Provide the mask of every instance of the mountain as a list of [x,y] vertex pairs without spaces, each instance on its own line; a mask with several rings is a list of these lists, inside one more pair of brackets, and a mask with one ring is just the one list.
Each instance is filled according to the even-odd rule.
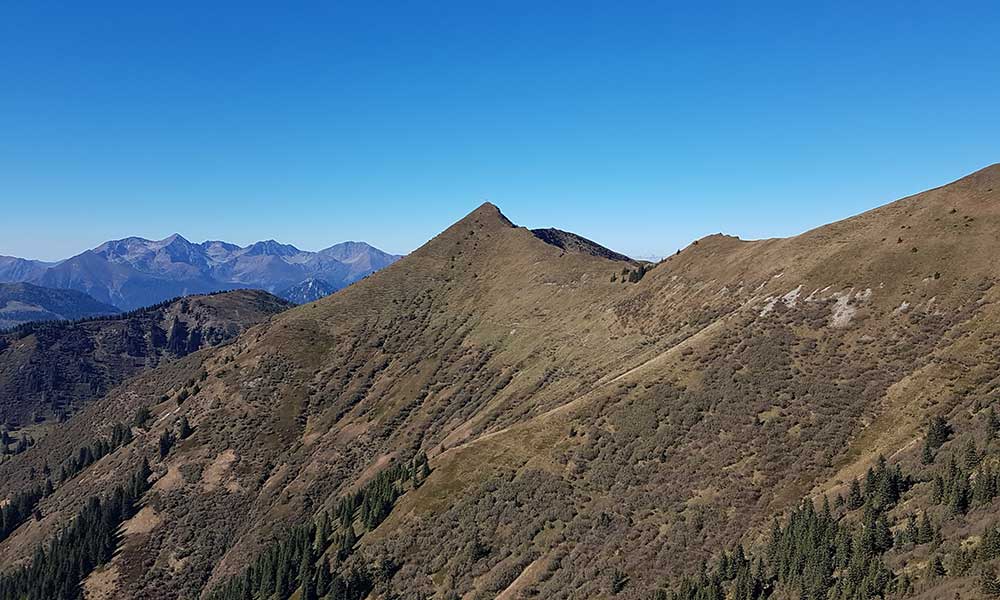
[[[29,425],[37,421],[64,418],[127,379],[164,363],[184,357],[202,348],[217,346],[233,339],[241,332],[287,308],[289,304],[263,291],[243,290],[204,296],[191,296],[124,314],[97,313],[112,316],[78,321],[40,322],[26,324],[0,335],[0,421],[11,427]],[[2,287],[20,287],[64,294],[74,299],[80,293],[38,288],[24,284],[10,284]]]
[[[72,570],[54,568],[77,555],[65,527],[103,545],[94,563],[78,566],[87,597],[122,598],[410,598],[986,598],[997,590],[1000,433],[997,400],[1000,366],[1000,264],[1000,164],[955,182],[790,238],[751,241],[712,235],[655,265],[635,262],[572,234],[518,228],[494,206],[486,203],[406,257],[337,293],[281,313],[230,342],[141,373],[80,410],[53,434],[0,465],[0,481],[16,519],[0,542],[0,594],[76,585]],[[68,465],[73,474],[45,490],[46,466]],[[101,460],[72,462],[95,446]],[[97,504],[118,486],[120,503]]]
[[282,298],[296,304],[305,304],[317,300],[333,293],[336,289],[328,283],[319,279],[311,278],[303,282],[276,294]]
[[72,290],[65,290],[46,288],[24,283],[0,284],[0,330],[27,322],[47,320],[73,320],[88,317],[111,315],[120,312],[117,308],[97,301],[86,294]]
[[56,264],[39,261],[6,256],[0,256],[0,283],[13,282],[18,282],[32,279],[38,276],[48,268]]
[[193,244],[177,233],[162,240],[155,241],[132,237],[110,241],[58,263],[44,263],[0,256],[0,281],[24,281],[47,287],[81,291],[102,302],[127,310],[160,302],[173,297],[240,288],[255,288],[278,292],[314,278],[321,279],[337,290],[399,259],[361,242],[345,242],[318,252],[310,252],[269,240],[242,247],[219,240]]

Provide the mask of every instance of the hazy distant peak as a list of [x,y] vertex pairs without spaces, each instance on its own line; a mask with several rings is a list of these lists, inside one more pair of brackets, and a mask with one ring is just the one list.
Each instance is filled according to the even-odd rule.
[[209,240],[195,245],[177,232],[158,241],[134,236],[108,241],[57,264],[11,258],[0,260],[0,282],[27,281],[54,288],[74,289],[88,294],[100,301],[126,310],[155,303],[177,296],[239,288],[258,288],[273,292],[290,288],[310,278],[318,278],[332,292],[390,264],[399,258],[364,243],[355,241],[334,245],[322,252],[305,252],[292,245],[269,239],[256,242],[245,247],[219,240]]
[[393,261],[400,257],[385,252],[364,242],[350,241],[336,244],[328,248],[321,250],[318,254],[333,258],[342,262],[353,262],[363,257],[374,258],[378,261]]
[[178,233],[174,233],[161,240],[157,241],[154,245],[162,247],[173,245],[177,245],[192,246],[191,242]]
[[242,254],[252,256],[277,256],[286,257],[301,253],[299,249],[289,244],[283,244],[271,239],[268,240],[256,242],[245,248]]

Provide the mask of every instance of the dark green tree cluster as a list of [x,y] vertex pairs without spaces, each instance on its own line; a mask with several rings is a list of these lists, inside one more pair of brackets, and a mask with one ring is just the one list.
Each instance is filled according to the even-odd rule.
[[[109,438],[97,440],[94,444],[79,448],[76,454],[65,461],[60,467],[59,482],[65,482],[99,459],[132,440],[131,430],[126,425],[116,424]],[[5,539],[30,516],[36,513],[39,501],[53,492],[52,480],[46,480],[44,485],[37,485],[28,490],[16,494],[7,505],[0,509],[0,540]],[[47,464],[43,472],[47,476],[50,472]]]
[[411,475],[409,468],[405,465],[397,465],[381,472],[371,481],[356,493],[342,500],[337,510],[343,524],[350,515],[352,520],[355,512],[359,512],[361,522],[365,529],[370,531],[379,525],[388,515],[397,498],[403,493],[402,487]]
[[110,561],[119,542],[118,529],[121,523],[133,515],[138,501],[148,488],[149,466],[144,460],[142,465],[127,484],[120,486],[107,498],[91,497],[69,526],[59,532],[49,544],[37,548],[30,565],[19,570],[0,576],[0,600],[76,600],[82,597],[81,581],[97,567]]
[[713,569],[709,569],[703,561],[696,577],[684,577],[675,591],[669,594],[664,590],[658,590],[654,595],[655,600],[728,600],[756,600],[766,598],[770,595],[770,581],[764,570],[763,562],[759,560],[754,564],[747,558],[740,544],[731,554],[724,551]]
[[166,429],[161,435],[158,442],[159,448],[159,455],[161,459],[165,458],[177,442],[185,439],[191,435],[194,431],[190,425],[186,417],[182,415],[176,422],[176,432],[172,429]]
[[114,425],[111,437],[99,439],[91,445],[79,448],[74,456],[64,461],[60,468],[59,481],[64,482],[74,477],[84,469],[113,451],[131,442],[133,437],[129,426],[119,423]]
[[970,476],[974,473],[959,464],[952,455],[943,472],[936,475],[933,481],[931,502],[935,504],[943,504],[949,507],[954,515],[963,515],[972,507],[973,503],[982,504],[988,504],[996,497],[998,484],[997,475],[992,466],[986,465],[976,471],[974,483]]
[[940,527],[933,525],[926,512],[924,512],[918,524],[917,516],[911,513],[907,518],[907,523],[904,529],[897,534],[896,545],[903,547],[907,546],[912,547],[924,544],[933,543],[940,543],[941,539]]
[[841,496],[837,501],[837,506],[846,506],[848,510],[856,510],[864,507],[868,507],[880,511],[884,511],[894,506],[901,496],[913,483],[911,477],[904,477],[898,465],[893,468],[888,467],[885,458],[880,456],[876,466],[868,469],[863,485],[856,479],[851,482],[847,497]]
[[331,571],[329,558],[325,553],[329,546],[316,547],[317,526],[311,524],[304,526],[294,527],[285,538],[272,544],[239,576],[234,578],[216,590],[209,596],[209,600],[277,599],[286,600],[299,590],[299,600],[360,600],[366,597],[372,588],[372,581],[368,573],[355,569],[348,569],[346,574],[340,575]]
[[828,503],[824,501],[823,509],[817,512],[811,501],[806,501],[792,513],[784,527],[775,521],[764,556],[752,566],[740,547],[731,555],[724,553],[713,570],[703,568],[697,577],[683,580],[671,595],[661,592],[660,597],[675,600],[754,600],[770,597],[776,589],[794,590],[802,600],[849,600],[857,598],[877,598],[910,585],[906,579],[898,579],[882,562],[882,555],[894,545],[893,535],[884,513],[872,506],[866,506],[862,525],[857,527],[843,526],[831,513]]
[[[697,577],[684,580],[670,598],[674,600],[754,600],[768,597],[776,588],[795,590],[803,600],[843,600],[880,597],[887,593],[908,588],[910,584],[906,578],[898,579],[884,564],[881,557],[897,543],[887,514],[912,485],[912,477],[903,474],[899,466],[890,467],[881,456],[876,465],[867,471],[864,482],[852,481],[848,494],[837,499],[837,504],[849,510],[863,510],[860,521],[856,526],[845,525],[832,513],[828,499],[824,498],[821,510],[816,510],[812,502],[807,499],[792,513],[784,527],[775,521],[764,555],[752,568],[741,547],[731,555],[723,554],[714,570],[703,569]],[[934,531],[924,514],[924,522],[918,525],[914,519],[913,543],[934,538]]]
[[359,600],[367,596],[377,579],[388,579],[396,569],[394,565],[384,564],[345,568],[343,573],[331,569],[331,560],[340,565],[353,553],[358,539],[355,522],[359,521],[365,531],[371,531],[387,517],[395,501],[403,493],[408,482],[416,484],[426,478],[429,468],[426,456],[421,455],[411,461],[394,465],[381,472],[359,490],[340,499],[331,514],[323,513],[313,523],[293,528],[287,536],[269,546],[242,574],[231,579],[211,593],[208,600],[286,600],[299,589],[299,600]]
[[20,437],[16,439],[12,438],[6,429],[0,429],[0,454],[7,455],[18,455],[34,445],[34,439],[26,434],[22,433]]
[[[621,272],[621,282],[638,283],[651,268],[645,264],[642,264],[636,269],[623,268]],[[617,275],[613,275],[610,281],[615,282],[617,279]]]
[[923,449],[922,460],[925,464],[929,464],[933,462],[935,457],[935,452],[953,435],[953,430],[951,426],[943,416],[935,416],[929,421]]
[[46,494],[46,490],[51,490],[51,482],[46,486],[36,486],[16,494],[0,510],[0,540],[5,539],[35,512],[38,503]]
[[[848,492],[836,498],[837,509],[862,512],[852,526],[838,510],[839,518],[833,518],[827,502],[819,512],[808,501],[792,514],[784,527],[776,522],[762,562],[746,572],[751,579],[735,577],[730,566],[733,557],[724,554],[715,570],[703,568],[698,576],[681,581],[671,594],[662,589],[657,597],[690,600],[724,600],[767,597],[780,589],[780,596],[837,600],[860,598],[905,597],[914,590],[907,574],[896,575],[884,565],[884,554],[892,548],[910,548],[928,544],[930,555],[925,573],[929,581],[945,577],[977,577],[982,597],[1000,597],[1000,583],[995,570],[995,561],[1000,560],[1000,526],[986,528],[978,545],[962,545],[948,553],[947,569],[938,550],[943,541],[940,524],[935,523],[926,512],[906,515],[906,522],[894,530],[887,514],[914,485],[914,479],[880,457],[877,465],[868,470],[864,479],[851,481]],[[948,506],[950,518],[960,517],[976,506],[990,506],[1000,493],[1000,482],[993,441],[1000,432],[1000,421],[991,407],[982,418],[985,442],[981,449],[970,436],[961,447],[952,449],[956,432],[943,416],[931,419],[927,426],[924,447],[924,464],[932,464],[942,450],[948,458],[931,480],[928,499],[931,504]]]

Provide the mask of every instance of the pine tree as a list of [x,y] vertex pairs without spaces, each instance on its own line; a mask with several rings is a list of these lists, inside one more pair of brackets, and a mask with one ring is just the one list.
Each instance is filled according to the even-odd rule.
[[316,595],[321,598],[325,598],[330,591],[332,580],[329,564],[326,559],[321,557],[317,570],[316,577]]
[[306,544],[302,552],[298,579],[300,583],[301,592],[300,595],[300,600],[317,600],[316,591],[314,582],[313,561],[309,544]]
[[151,416],[149,408],[145,406],[141,406],[137,411],[134,418],[134,422],[135,426],[141,428],[144,426]]
[[907,524],[904,533],[904,543],[917,545],[919,538],[919,528],[917,524],[917,520],[915,514],[911,513],[907,516]]
[[926,443],[934,449],[938,448],[946,442],[953,432],[952,428],[943,416],[934,416],[928,424],[928,429],[926,439]]
[[922,452],[921,457],[921,462],[925,465],[929,465],[933,463],[935,458],[933,450],[930,444],[925,441]]
[[986,438],[987,442],[991,441],[996,438],[997,434],[1000,433],[1000,421],[993,407],[990,407],[987,414],[985,427],[986,431]]
[[931,579],[938,579],[946,574],[944,566],[939,556],[935,556],[931,562],[928,568],[928,574]]
[[323,513],[316,528],[316,533],[314,543],[314,547],[317,552],[320,553],[328,546],[330,535],[330,524],[328,515]]
[[175,441],[173,433],[169,430],[162,433],[159,439],[159,453],[161,460],[167,456]]
[[342,539],[340,553],[341,557],[344,558],[350,554],[357,542],[356,534],[355,534],[353,526],[348,526]]
[[950,507],[954,515],[963,515],[968,511],[971,499],[971,493],[968,478],[964,475],[960,475],[956,480],[951,496]]
[[980,464],[981,458],[975,443],[974,439],[969,439],[965,449],[965,455],[964,459],[966,468],[971,470],[976,468]]
[[925,510],[922,516],[918,529],[918,534],[916,540],[916,544],[926,544],[932,542],[934,538],[934,529]]
[[178,435],[179,439],[183,440],[190,436],[193,431],[186,417],[182,415],[179,420],[179,431]]
[[941,504],[944,500],[945,487],[943,478],[939,475],[935,475],[933,482],[931,501],[934,504]]
[[857,479],[853,479],[851,483],[847,503],[847,508],[850,510],[855,510],[861,508],[864,504],[864,496],[863,498],[861,487]]

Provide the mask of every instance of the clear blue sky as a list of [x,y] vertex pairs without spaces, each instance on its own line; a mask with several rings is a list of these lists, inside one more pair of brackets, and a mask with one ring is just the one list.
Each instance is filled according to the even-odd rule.
[[666,254],[705,234],[721,231],[749,238],[788,235],[957,178],[1000,159],[1000,3],[890,2],[602,2],[306,2],[6,2],[0,11],[0,254],[50,259],[70,255],[106,239],[135,235],[158,238],[176,231],[197,242],[210,237],[244,243],[268,237],[314,250],[344,239],[363,239],[393,252],[407,252],[488,198],[520,225],[567,228],[634,256]]

